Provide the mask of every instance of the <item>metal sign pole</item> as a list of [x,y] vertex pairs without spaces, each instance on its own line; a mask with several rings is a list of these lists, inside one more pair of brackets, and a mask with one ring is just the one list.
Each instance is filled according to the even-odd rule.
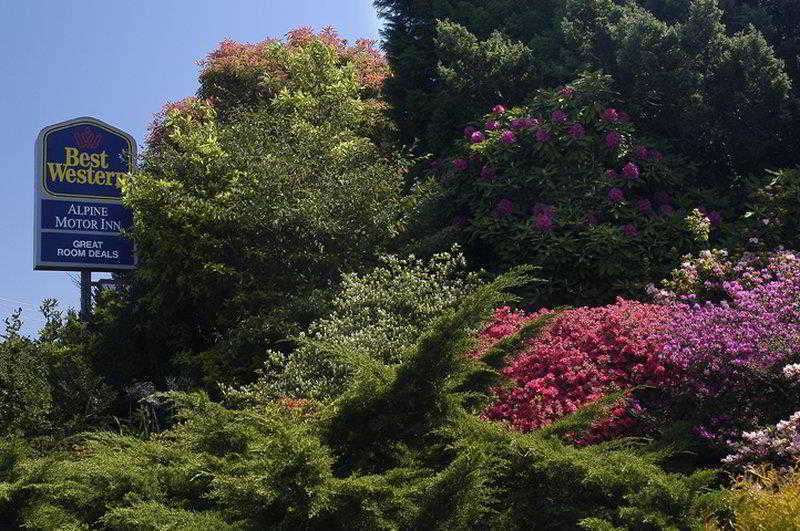
[[89,319],[91,314],[92,300],[92,282],[91,278],[92,272],[88,270],[81,270],[80,295],[80,317],[83,322],[87,322]]

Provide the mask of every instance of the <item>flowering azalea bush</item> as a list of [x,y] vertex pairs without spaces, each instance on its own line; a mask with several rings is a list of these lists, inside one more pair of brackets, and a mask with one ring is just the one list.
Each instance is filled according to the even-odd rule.
[[449,162],[439,163],[441,190],[435,206],[442,215],[450,216],[449,225],[483,262],[499,269],[526,261],[542,266],[543,276],[549,279],[541,304],[572,302],[610,302],[616,293],[638,293],[648,279],[662,278],[673,266],[675,252],[688,252],[718,233],[723,219],[685,182],[685,175],[693,170],[682,160],[664,153],[663,148],[638,136],[631,117],[612,106],[605,76],[587,75],[559,90],[540,92],[527,106],[509,109],[497,104],[483,122],[465,128],[463,147]]
[[[538,429],[610,393],[644,385],[663,386],[671,382],[671,375],[659,358],[655,332],[663,329],[670,311],[668,307],[618,299],[614,304],[597,308],[579,308],[562,312],[535,337],[525,341],[525,349],[502,371],[513,383],[512,387],[495,389],[497,401],[485,412],[488,418],[509,421],[515,428],[525,431]],[[581,438],[585,441],[606,439],[626,433],[636,422],[632,415],[640,408],[635,401],[623,399],[612,409],[610,417],[593,426],[589,435]],[[548,312],[543,310],[533,314],[515,313],[506,308],[495,311],[494,319],[479,335],[482,348],[518,331],[527,322]]]
[[[776,422],[800,408],[800,393],[783,371],[785,365],[800,358],[800,260],[793,252],[783,251],[759,255],[749,254],[734,263],[723,251],[704,252],[696,259],[689,256],[666,284],[675,290],[656,291],[656,296],[672,309],[669,325],[660,335],[660,360],[679,379],[680,385],[654,391],[642,401],[652,415],[655,425],[667,419],[692,421],[697,433],[718,449],[725,448],[729,439],[737,439],[741,432]],[[793,375],[794,365],[790,364],[788,371]]]
[[740,468],[749,468],[756,465],[767,463],[785,470],[794,465],[800,457],[800,411],[796,411],[786,420],[779,421],[776,425],[742,434],[741,440],[733,444],[735,452],[725,457],[722,463]]

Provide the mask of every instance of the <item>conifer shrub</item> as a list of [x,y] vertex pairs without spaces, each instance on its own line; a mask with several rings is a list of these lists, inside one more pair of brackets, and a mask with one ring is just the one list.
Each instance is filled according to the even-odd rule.
[[607,413],[619,396],[612,394],[542,429],[523,434],[477,416],[489,399],[489,389],[501,380],[496,368],[523,343],[520,334],[492,346],[479,358],[467,355],[477,347],[471,336],[493,307],[515,301],[508,291],[525,280],[518,270],[480,288],[438,314],[399,363],[391,364],[364,356],[346,344],[328,347],[342,357],[360,360],[352,386],[328,406],[311,415],[294,415],[279,403],[233,410],[209,401],[205,394],[167,394],[177,408],[177,425],[145,440],[102,431],[66,440],[63,450],[46,456],[4,458],[0,486],[0,514],[6,527],[65,528],[110,527],[135,528],[296,529],[391,529],[436,528],[542,529],[635,527],[641,529],[690,528],[717,509],[713,471],[699,471],[689,475],[666,473],[658,464],[666,452],[631,442],[605,443],[582,448],[563,441],[564,435],[582,431]]
[[460,149],[437,169],[440,182],[438,195],[430,203],[430,215],[441,229],[464,243],[469,259],[496,270],[527,262],[541,267],[541,275],[548,280],[531,298],[539,305],[612,302],[615,294],[640,294],[646,283],[664,277],[674,266],[675,253],[688,252],[719,236],[724,223],[720,212],[711,208],[710,199],[689,185],[691,169],[683,159],[662,152],[665,148],[640,137],[628,114],[616,108],[606,75],[588,74],[569,85],[556,90],[539,92],[526,106],[508,109],[497,104],[483,123],[467,126]]

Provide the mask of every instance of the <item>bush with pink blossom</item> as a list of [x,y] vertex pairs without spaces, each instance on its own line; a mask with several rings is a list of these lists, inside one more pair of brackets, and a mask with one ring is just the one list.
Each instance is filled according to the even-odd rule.
[[[539,334],[524,341],[523,349],[502,372],[512,381],[511,387],[494,389],[496,400],[485,413],[487,418],[508,421],[514,428],[524,431],[539,429],[580,408],[614,392],[631,390],[639,386],[667,386],[672,380],[672,376],[659,358],[657,335],[666,326],[671,309],[665,306],[618,299],[614,304],[595,308],[585,307],[563,311],[554,316],[545,309],[531,315],[502,308],[495,312],[494,319],[479,334],[479,352],[484,352],[496,342],[517,332],[527,323],[549,314],[553,321],[544,326]],[[639,407],[635,400],[624,398],[611,409],[609,417],[596,423],[587,434],[575,434],[582,443],[601,440],[631,433]]]
[[[537,304],[609,303],[618,295],[640,295],[647,283],[663,277],[674,267],[674,256],[696,250],[720,233],[721,215],[703,206],[711,202],[687,183],[685,177],[694,171],[683,159],[664,153],[669,148],[638,136],[632,117],[615,107],[606,76],[588,73],[568,86],[556,90],[539,92],[528,105],[493,112],[464,130],[464,140],[453,156],[453,164],[441,166],[439,189],[429,207],[447,233],[459,239],[476,264],[499,271],[521,263],[534,263],[542,268],[541,275],[551,282],[539,285]],[[706,227],[705,237],[700,239],[685,218],[695,208],[694,217]],[[453,231],[451,219],[463,220]]]
[[800,358],[800,259],[793,252],[783,251],[759,255],[749,254],[735,262],[721,251],[706,251],[696,259],[688,257],[666,285],[676,291],[660,290],[655,294],[671,311],[668,327],[660,333],[659,358],[681,384],[645,393],[643,404],[650,414],[654,424],[662,424],[666,419],[690,421],[697,431],[712,447],[723,448],[741,433],[779,420],[800,409],[800,392],[784,371],[794,374],[794,365]]

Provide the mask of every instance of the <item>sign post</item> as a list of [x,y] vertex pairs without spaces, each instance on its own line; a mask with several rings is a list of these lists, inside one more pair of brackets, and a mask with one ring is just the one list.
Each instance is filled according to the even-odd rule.
[[130,135],[95,118],[83,117],[45,127],[39,134],[35,148],[34,194],[34,270],[81,271],[81,315],[85,320],[91,312],[91,275],[92,271],[107,272],[121,272],[136,268],[136,255],[133,242],[122,233],[132,228],[132,212],[121,204],[121,180],[134,169],[136,158],[136,142]]

